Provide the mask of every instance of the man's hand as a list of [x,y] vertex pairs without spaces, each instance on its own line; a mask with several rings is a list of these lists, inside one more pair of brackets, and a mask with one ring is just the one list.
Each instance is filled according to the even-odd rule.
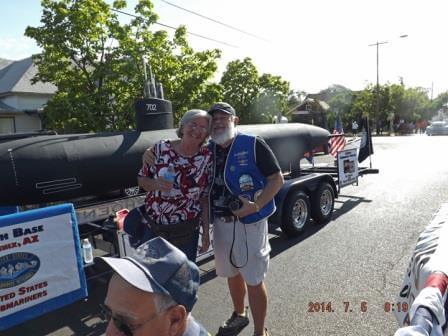
[[238,210],[236,211],[232,211],[234,215],[241,218],[259,211],[259,207],[255,203],[250,201],[246,198],[241,196],[239,196],[239,200],[240,199],[242,203],[242,207]]
[[150,166],[154,165],[155,161],[155,155],[152,149],[153,148],[149,148],[144,152],[142,161],[144,166],[145,164]]

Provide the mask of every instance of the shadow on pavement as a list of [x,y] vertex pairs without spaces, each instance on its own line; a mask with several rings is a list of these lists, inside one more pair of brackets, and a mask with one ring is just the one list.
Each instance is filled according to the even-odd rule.
[[108,323],[101,320],[98,305],[103,302],[107,291],[107,285],[111,274],[89,281],[89,295],[88,300],[82,300],[41,316],[9,329],[0,333],[3,336],[33,336],[56,335],[97,336],[104,335]]
[[[296,237],[287,237],[285,234],[281,232],[280,228],[276,228],[270,227],[269,233],[275,236],[270,239],[271,248],[270,257],[272,259],[279,254],[288,249],[294,246],[317,233],[329,223],[316,224],[312,219],[310,224],[307,228],[305,232]],[[341,206],[334,210],[332,216],[332,221],[338,218],[353,209],[358,205],[362,203],[371,202],[363,197],[357,197],[345,195],[339,195],[339,199],[335,199],[335,205],[341,204]],[[342,202],[341,198],[348,198]]]

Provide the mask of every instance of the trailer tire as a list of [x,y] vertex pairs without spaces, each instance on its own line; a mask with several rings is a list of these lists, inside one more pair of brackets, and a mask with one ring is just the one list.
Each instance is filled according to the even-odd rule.
[[301,190],[296,190],[289,195],[286,200],[285,207],[285,212],[283,213],[281,225],[280,225],[282,230],[287,236],[291,237],[295,237],[304,232],[310,221],[310,204],[309,199],[306,193]]
[[312,194],[311,199],[311,216],[316,223],[325,223],[330,221],[334,207],[335,194],[333,189],[331,185],[327,182],[322,182],[319,186],[317,190]]

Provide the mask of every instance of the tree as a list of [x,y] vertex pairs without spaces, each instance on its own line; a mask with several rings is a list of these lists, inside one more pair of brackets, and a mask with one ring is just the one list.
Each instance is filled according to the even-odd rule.
[[372,112],[375,107],[375,102],[376,96],[375,89],[371,84],[363,90],[355,94],[353,104],[351,108],[351,114],[357,117],[356,120],[359,120],[364,117],[368,117],[371,122],[373,118],[373,114]]
[[157,80],[162,83],[165,90],[165,96],[172,101],[176,120],[186,110],[199,101],[209,106],[213,101],[204,102],[203,98],[212,97],[208,81],[217,69],[216,61],[220,56],[220,50],[209,50],[201,52],[195,52],[188,46],[185,27],[177,28],[173,39],[169,41],[167,31],[153,31],[152,25],[158,20],[150,0],[140,0],[135,7],[136,17],[126,24],[121,24],[115,11],[126,7],[126,0],[115,0],[111,6],[102,0],[42,0],[43,13],[41,18],[42,26],[26,28],[26,36],[33,38],[44,51],[33,58],[39,69],[34,81],[52,82],[58,89],[56,95],[49,101],[44,110],[50,126],[64,132],[69,132],[130,129],[134,124],[133,106],[135,98],[143,96],[144,77],[142,57],[147,57]]
[[334,84],[327,89],[320,92],[319,95],[323,97],[330,107],[328,125],[334,125],[336,118],[336,114],[340,115],[342,123],[344,129],[351,129],[352,121],[354,120],[358,120],[351,112],[353,101],[353,92],[345,87],[341,85]]
[[437,113],[440,110],[445,106],[447,106],[448,102],[448,91],[447,91],[438,95],[430,104],[430,106],[424,115],[425,119],[427,120],[431,120]]
[[259,92],[259,84],[258,71],[250,58],[245,58],[243,61],[237,60],[229,62],[223,75],[220,82],[223,89],[223,99],[235,108],[240,119],[241,123],[248,123],[252,120],[257,120],[256,111],[253,110],[253,103]]
[[251,114],[256,118],[250,122],[272,122],[274,118],[279,114],[285,114],[288,110],[288,102],[289,82],[283,80],[280,76],[276,76],[269,74],[263,74],[259,79],[259,93],[254,105],[252,106],[256,113]]

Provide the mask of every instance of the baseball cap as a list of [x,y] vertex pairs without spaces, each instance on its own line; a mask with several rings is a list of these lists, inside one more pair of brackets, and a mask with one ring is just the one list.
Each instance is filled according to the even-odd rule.
[[236,114],[235,110],[230,104],[223,102],[220,102],[216,103],[210,108],[208,112],[209,114],[213,114],[213,112],[220,111],[231,115],[236,116]]
[[161,237],[156,237],[140,245],[132,256],[120,258],[106,257],[98,258],[105,262],[126,281],[133,286],[145,292],[164,294],[169,296],[179,304],[184,306],[189,313],[197,300],[197,293],[200,279],[199,274],[199,270],[195,263],[191,262],[182,251],[177,248]]

